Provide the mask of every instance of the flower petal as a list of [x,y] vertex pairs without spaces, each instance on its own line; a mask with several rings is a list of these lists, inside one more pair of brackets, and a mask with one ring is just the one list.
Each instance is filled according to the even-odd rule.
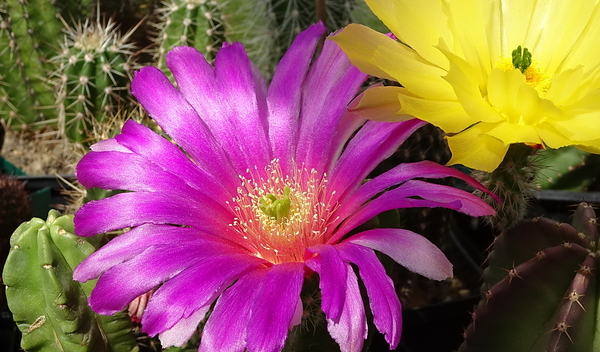
[[358,96],[348,108],[352,113],[371,120],[387,122],[394,122],[407,120],[415,118],[413,116],[399,113],[402,107],[398,99],[399,93],[405,89],[393,86],[383,86],[377,85],[371,86]]
[[411,231],[402,229],[374,229],[358,233],[345,241],[370,248],[376,250],[385,254],[401,265],[413,272],[434,280],[443,280],[452,276],[452,265],[448,260],[441,250],[424,237]]
[[259,268],[243,276],[223,293],[217,301],[209,319],[204,327],[199,352],[227,351],[234,352],[242,352],[246,351],[246,333],[248,322],[250,318],[252,306],[261,283],[264,280],[267,270],[263,268]]
[[[311,26],[306,30],[300,33],[289,48],[276,68],[267,94],[267,102],[269,110],[269,135],[273,151],[273,157],[280,159],[282,163],[287,163],[290,155],[294,155],[298,137],[297,125],[300,114],[302,88],[319,40],[326,30],[323,24],[319,23]],[[291,165],[281,165],[284,170],[289,171]]]
[[488,124],[479,123],[456,135],[447,137],[448,144],[452,153],[452,157],[448,164],[449,165],[461,164],[474,169],[491,172],[497,168],[504,158],[509,146],[505,145],[501,141],[485,134],[493,127]]
[[327,318],[327,324],[328,330],[332,338],[339,344],[341,352],[352,352],[362,350],[363,345],[366,338],[368,330],[362,297],[361,296],[356,275],[348,263],[344,265],[347,267],[347,273],[345,285],[346,289],[346,297],[340,317],[338,321]]
[[204,319],[210,308],[209,304],[201,309],[198,310],[188,317],[180,320],[170,329],[163,332],[158,336],[161,343],[161,348],[167,348],[173,346],[181,347],[188,342],[197,329],[199,324]]
[[90,236],[123,228],[138,226],[146,223],[159,224],[173,224],[194,227],[198,230],[221,236],[231,235],[233,230],[229,230],[227,226],[221,226],[233,222],[233,215],[221,207],[202,206],[201,201],[190,198],[184,200],[176,198],[167,193],[138,192],[120,193],[104,199],[90,202],[82,206],[75,216],[75,232],[81,236]]
[[305,262],[308,267],[319,274],[319,285],[321,292],[321,307],[327,318],[338,323],[344,307],[346,296],[347,265],[342,261],[334,247],[330,245],[319,245],[307,249],[308,252],[316,255]]
[[265,98],[257,94],[257,87],[263,84],[256,81],[253,66],[240,43],[223,46],[216,55],[213,70],[199,51],[190,47],[176,47],[167,54],[167,65],[172,71],[183,96],[207,125],[215,139],[229,156],[239,175],[250,165],[266,165],[270,159],[270,148],[267,137],[266,101],[259,101]]
[[264,260],[248,255],[228,255],[226,256],[216,256],[198,262],[172,277],[156,290],[148,302],[147,307],[142,319],[143,330],[151,335],[159,334],[174,327],[180,319],[188,318],[198,310],[210,305],[229,285],[249,271],[263,264]]
[[180,92],[174,88],[165,75],[155,67],[145,67],[136,74],[131,87],[132,93],[138,100],[149,114],[163,129],[204,170],[211,170],[216,177],[228,180],[237,174],[231,171],[232,169],[230,160],[226,155],[197,113]]
[[295,312],[303,281],[304,269],[304,264],[299,262],[290,262],[274,265],[267,273],[255,298],[254,304],[247,330],[247,346],[249,351],[277,352],[282,350],[287,336],[287,332]]
[[[402,329],[401,308],[401,304],[396,293],[393,282],[387,275],[385,269],[373,251],[374,250],[348,242],[345,242],[335,246],[343,259],[355,264],[358,268],[363,283],[366,289],[375,325],[382,334],[384,334],[386,340],[390,345],[390,349],[395,349],[400,341],[400,336]],[[393,241],[389,244],[395,244]]]
[[[349,101],[356,96],[361,85],[368,76],[352,66],[347,57],[336,44],[330,41],[326,41],[320,54],[311,67],[303,86],[302,95],[302,104],[299,129],[299,136],[295,159],[299,165],[305,165],[306,169],[327,170],[331,163],[333,152],[345,145],[346,140],[336,138],[340,123]],[[350,133],[340,133],[348,138]]]

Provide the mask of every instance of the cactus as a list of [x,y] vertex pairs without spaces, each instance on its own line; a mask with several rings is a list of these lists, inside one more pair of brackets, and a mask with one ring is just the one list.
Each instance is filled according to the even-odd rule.
[[541,189],[554,189],[574,191],[586,191],[596,181],[597,171],[600,166],[600,156],[596,154],[591,154],[574,147],[571,146],[558,149],[549,149],[545,150],[540,153],[540,164],[546,167],[540,172],[539,183]]
[[489,265],[484,274],[485,296],[473,314],[473,319],[465,333],[465,340],[459,352],[480,351],[510,351],[514,352],[527,351],[553,352],[564,351],[595,351],[600,347],[599,336],[596,326],[598,307],[598,234],[595,212],[589,204],[581,202],[573,216],[573,225],[563,224],[544,218],[523,221],[515,227],[499,236],[495,242],[495,247],[489,257]]
[[158,48],[155,58],[160,69],[166,72],[165,59],[165,54],[174,47],[183,45],[192,46],[200,50],[205,56],[207,60],[211,61],[225,39],[225,28],[222,17],[223,1],[191,0],[171,0],[163,3],[158,12],[159,21],[155,24],[158,34],[156,40]]
[[70,27],[65,21],[65,32],[64,41],[61,45],[61,53],[51,60],[56,63],[58,68],[53,74],[55,78],[57,89],[57,104],[59,108],[59,129],[73,142],[85,142],[90,138],[90,134],[95,122],[104,120],[108,114],[116,112],[117,108],[125,104],[125,98],[128,93],[128,85],[131,79],[131,68],[134,45],[127,42],[132,33],[132,30],[123,36],[119,34],[117,24],[110,19],[103,24],[98,14],[95,21],[88,20]]
[[60,216],[57,211],[51,210],[46,221],[36,218],[21,225],[11,237],[11,249],[4,270],[3,275],[8,303],[17,324],[23,335],[21,346],[26,351],[139,351],[131,330],[131,322],[126,312],[120,312],[112,316],[102,316],[95,314],[87,304],[87,299],[96,282],[80,283],[72,280],[73,269],[98,247],[104,237],[80,238],[73,234],[73,215]]
[[537,149],[531,147],[524,144],[514,144],[510,146],[504,159],[501,163],[493,172],[489,173],[481,171],[474,171],[471,175],[490,190],[501,198],[503,203],[499,204],[488,195],[477,192],[490,204],[495,207],[497,212],[495,216],[489,218],[492,225],[502,230],[507,230],[516,225],[519,221],[523,219],[526,213],[529,200],[534,197],[535,182],[538,172],[541,167],[536,156]]

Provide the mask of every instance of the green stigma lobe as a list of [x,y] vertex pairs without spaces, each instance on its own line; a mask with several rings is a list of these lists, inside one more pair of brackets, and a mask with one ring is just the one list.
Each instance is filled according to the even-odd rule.
[[512,63],[514,67],[524,73],[531,64],[532,62],[532,54],[527,48],[523,48],[519,45],[516,49],[512,51]]
[[284,194],[279,198],[272,194],[268,194],[264,196],[259,199],[259,208],[268,216],[278,221],[289,216],[291,203],[289,196],[290,194],[290,188],[286,186],[284,189]]

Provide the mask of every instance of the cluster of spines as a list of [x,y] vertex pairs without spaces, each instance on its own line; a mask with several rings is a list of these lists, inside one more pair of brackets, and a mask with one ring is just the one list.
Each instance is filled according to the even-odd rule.
[[596,216],[592,206],[581,202],[573,216],[573,226],[544,218],[524,221],[510,230],[503,233],[496,239],[484,277],[486,287],[484,298],[473,314],[473,320],[465,332],[465,341],[459,351],[549,351],[592,351],[593,345],[597,307],[596,276],[598,265],[598,236]]
[[121,109],[125,108],[131,76],[132,58],[135,46],[128,42],[131,31],[121,37],[116,23],[110,20],[103,22],[98,15],[95,21],[87,21],[70,26],[65,23],[65,33],[64,40],[61,44],[61,52],[51,60],[58,66],[53,74],[56,88],[57,104],[59,113],[58,128],[72,142],[88,142],[93,129]]

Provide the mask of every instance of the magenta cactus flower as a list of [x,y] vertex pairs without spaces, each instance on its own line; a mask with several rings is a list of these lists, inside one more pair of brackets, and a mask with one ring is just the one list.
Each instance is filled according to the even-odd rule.
[[84,186],[130,191],[84,205],[75,216],[76,233],[84,237],[117,229],[132,228],[91,255],[75,271],[74,278],[81,281],[99,278],[88,302],[99,314],[114,314],[142,294],[155,289],[142,317],[143,330],[153,336],[158,334],[163,346],[183,345],[213,306],[204,328],[199,351],[278,351],[283,348],[289,328],[299,323],[303,309],[300,294],[304,278],[317,273],[328,330],[343,351],[360,351],[367,333],[365,310],[358,283],[362,279],[376,326],[393,349],[398,345],[401,331],[401,307],[392,283],[374,251],[382,252],[410,270],[437,281],[452,276],[452,266],[441,251],[422,236],[403,229],[372,229],[357,233],[351,231],[385,210],[410,207],[445,207],[475,216],[493,214],[491,206],[465,191],[412,178],[456,177],[485,192],[482,186],[458,171],[430,162],[406,163],[363,183],[377,164],[391,155],[408,136],[425,123],[417,119],[393,123],[368,121],[347,111],[347,105],[356,95],[367,76],[355,69],[334,42],[327,41],[319,57],[311,64],[317,44],[325,29],[319,23],[300,33],[278,66],[269,87],[249,60],[241,43],[226,45],[217,54],[213,67],[192,47],[176,47],[167,56],[167,64],[177,81],[177,90],[156,67],[144,67],[133,79],[132,93],[173,142],[132,120],[125,123],[121,134],[95,145],[77,166],[77,177]]

